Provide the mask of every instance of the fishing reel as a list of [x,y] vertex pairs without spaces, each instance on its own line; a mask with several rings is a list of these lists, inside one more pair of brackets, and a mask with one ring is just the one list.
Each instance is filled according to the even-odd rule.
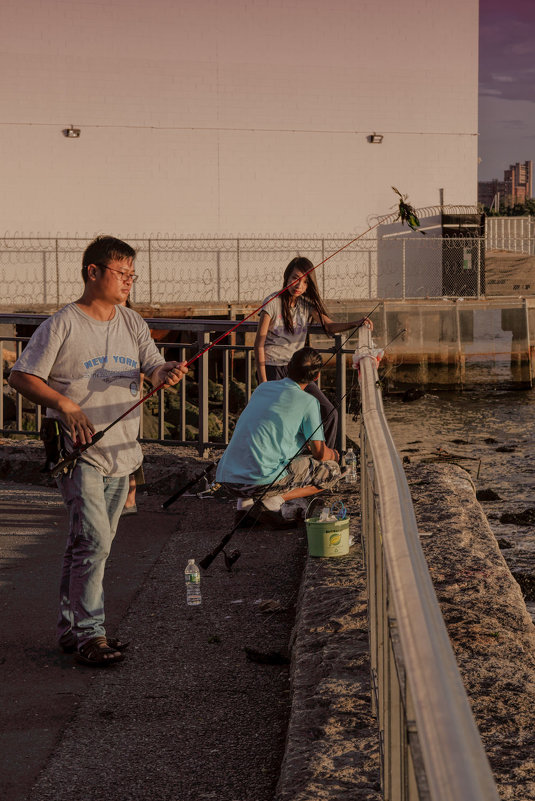
[[228,571],[231,572],[232,568],[236,561],[240,558],[241,554],[240,549],[234,549],[228,554],[223,548],[223,553],[224,557],[225,565]]

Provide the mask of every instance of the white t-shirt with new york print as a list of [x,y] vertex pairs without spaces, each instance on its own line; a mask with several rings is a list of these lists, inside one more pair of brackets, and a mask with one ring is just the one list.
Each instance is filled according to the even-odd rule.
[[[148,326],[136,311],[116,305],[113,319],[106,321],[95,320],[74,303],[70,303],[41,324],[12,369],[39,377],[48,383],[50,387],[78,404],[99,432],[115,420],[139,399],[140,387],[140,372],[150,375],[164,360],[152,340]],[[103,475],[118,476],[127,475],[135,471],[142,461],[142,453],[137,438],[139,428],[140,406],[109,430],[100,441],[83,453],[83,461],[93,464]],[[47,410],[49,416],[59,418],[59,412]],[[72,449],[72,444],[67,436],[68,451]]]

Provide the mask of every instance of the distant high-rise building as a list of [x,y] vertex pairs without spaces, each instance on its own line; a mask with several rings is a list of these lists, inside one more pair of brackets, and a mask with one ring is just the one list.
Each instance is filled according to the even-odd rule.
[[521,163],[516,163],[504,171],[504,177],[503,181],[496,179],[478,182],[478,202],[485,207],[499,209],[500,205],[511,206],[524,203],[532,197],[532,186],[533,164],[532,160]]
[[504,200],[506,205],[523,204],[532,197],[532,175],[533,165],[532,161],[527,161],[522,164],[517,162],[513,165],[510,165],[509,169],[504,171]]
[[478,181],[478,203],[490,209],[493,208],[498,211],[500,206],[500,202],[504,195],[504,182],[497,179],[493,179],[489,181]]

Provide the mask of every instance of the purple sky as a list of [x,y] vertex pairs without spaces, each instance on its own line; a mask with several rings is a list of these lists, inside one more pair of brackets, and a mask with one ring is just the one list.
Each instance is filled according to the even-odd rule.
[[503,178],[503,171],[512,163],[535,159],[535,0],[480,0],[480,51],[479,152],[480,161],[479,180],[487,180],[494,177]]

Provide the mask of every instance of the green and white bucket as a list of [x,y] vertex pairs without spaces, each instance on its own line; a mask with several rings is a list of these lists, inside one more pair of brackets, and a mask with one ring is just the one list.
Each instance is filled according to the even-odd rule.
[[314,517],[306,519],[306,524],[309,554],[316,557],[334,557],[348,554],[349,550],[349,527],[350,517],[340,520],[320,522],[318,517]]

